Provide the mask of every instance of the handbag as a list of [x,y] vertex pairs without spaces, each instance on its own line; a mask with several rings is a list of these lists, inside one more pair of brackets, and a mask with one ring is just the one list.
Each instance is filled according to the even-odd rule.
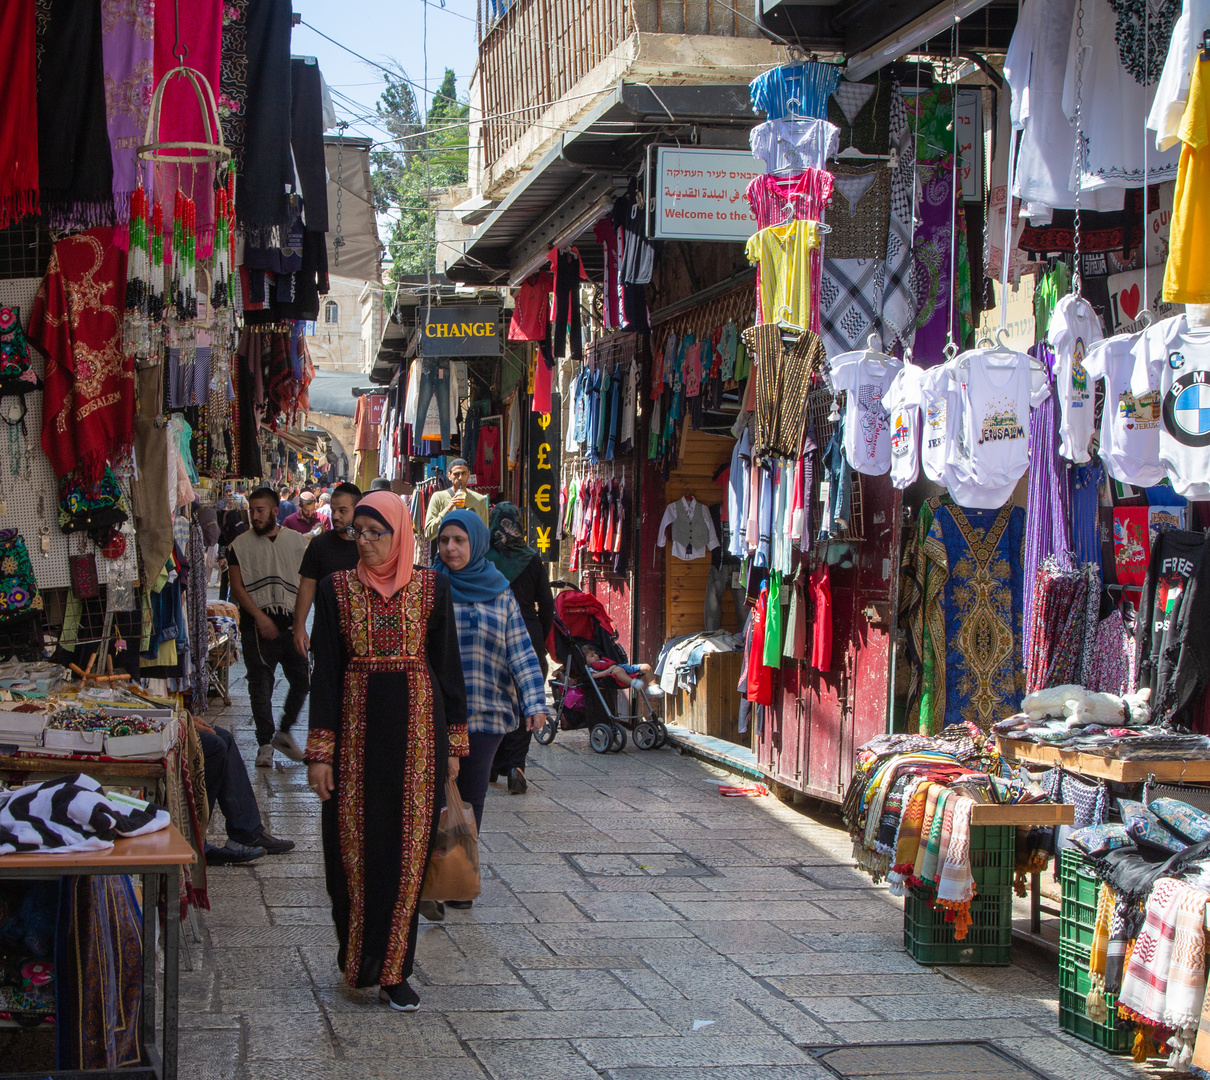
[[70,578],[73,595],[80,600],[96,599],[100,593],[98,573],[95,553],[89,553],[69,555],[69,566]]
[[421,899],[438,902],[451,901],[471,901],[479,896],[481,889],[477,834],[473,813],[469,804],[463,802],[455,780],[447,781],[445,806],[442,810],[436,835],[422,886]]
[[19,616],[42,609],[43,601],[38,590],[33,569],[24,540],[15,529],[0,530],[0,625]]

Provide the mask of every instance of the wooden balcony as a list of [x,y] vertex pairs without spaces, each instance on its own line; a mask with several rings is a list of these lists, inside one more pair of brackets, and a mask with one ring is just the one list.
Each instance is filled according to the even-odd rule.
[[484,164],[491,166],[555,105],[634,33],[750,37],[761,36],[746,9],[751,7],[750,0],[510,0],[478,0],[479,67],[482,89]]

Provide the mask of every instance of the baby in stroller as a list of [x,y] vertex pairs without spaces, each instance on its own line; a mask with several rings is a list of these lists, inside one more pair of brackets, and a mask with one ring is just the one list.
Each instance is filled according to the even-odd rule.
[[575,639],[594,680],[612,678],[618,687],[642,691],[649,697],[659,697],[663,695],[663,691],[653,673],[651,666],[647,664],[618,663],[604,658],[599,654],[594,643],[586,639]]

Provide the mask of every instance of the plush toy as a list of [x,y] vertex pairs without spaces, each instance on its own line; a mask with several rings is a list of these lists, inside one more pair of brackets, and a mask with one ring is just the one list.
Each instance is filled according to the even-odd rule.
[[1107,727],[1144,726],[1150,721],[1150,710],[1147,703],[1151,692],[1149,687],[1122,698],[1114,694],[1081,692],[1079,697],[1072,697],[1065,705],[1070,707],[1070,726],[1086,726],[1095,724]]
[[1071,713],[1065,713],[1064,705],[1070,699],[1082,698],[1085,693],[1083,686],[1067,684],[1040,690],[1026,696],[1022,703],[1022,711],[1028,714],[1031,719],[1038,720],[1048,717],[1062,717]]

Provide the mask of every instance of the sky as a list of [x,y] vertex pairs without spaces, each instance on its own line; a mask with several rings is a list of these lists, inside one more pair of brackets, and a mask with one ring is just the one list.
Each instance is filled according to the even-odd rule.
[[[427,13],[427,87],[430,94],[438,88],[447,66],[455,72],[459,99],[465,99],[476,58],[475,0],[294,0],[293,8],[307,25],[295,26],[292,37],[292,54],[315,57],[331,90],[339,117],[352,121],[348,134],[381,140],[387,133],[364,118],[371,117],[385,81],[384,73],[339,47],[344,46],[369,60],[389,66],[396,60],[414,84],[425,84],[425,18]],[[333,44],[314,31],[319,31],[341,44]]]

